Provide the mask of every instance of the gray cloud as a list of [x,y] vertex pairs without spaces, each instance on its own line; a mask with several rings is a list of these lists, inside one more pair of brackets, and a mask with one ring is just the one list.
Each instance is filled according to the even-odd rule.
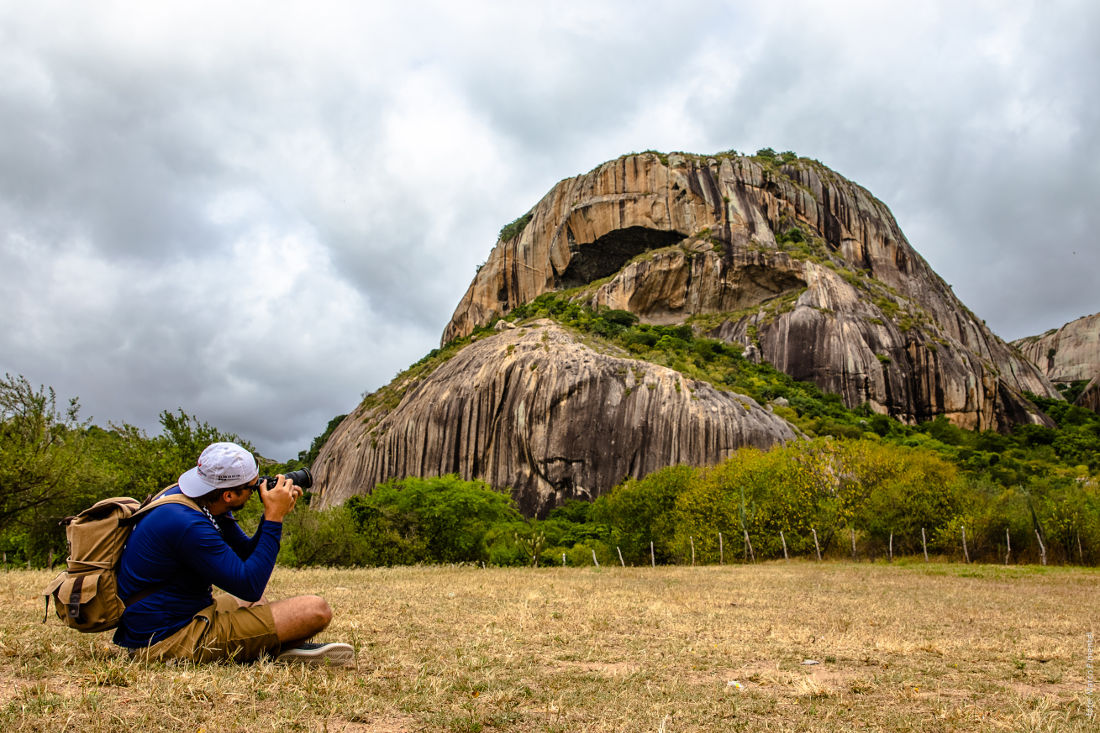
[[1090,3],[814,3],[570,2],[544,6],[487,2],[382,4],[157,3],[156,8],[104,2],[90,9],[54,1],[0,11],[0,313],[0,367],[79,398],[97,422],[124,421],[155,431],[158,412],[180,408],[254,441],[265,454],[284,459],[305,448],[330,419],[430,350],[501,226],[530,208],[554,183],[623,153],[651,148],[703,152],[771,147],[815,157],[868,188],[891,207],[911,242],[975,312],[1007,339],[1035,333],[1098,310],[1094,285],[1100,252],[1088,238],[1100,224],[1093,202],[1100,184],[1095,85],[1100,7]]

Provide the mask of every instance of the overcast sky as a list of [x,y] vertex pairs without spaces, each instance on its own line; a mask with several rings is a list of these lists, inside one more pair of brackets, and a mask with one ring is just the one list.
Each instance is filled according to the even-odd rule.
[[81,399],[82,416],[100,424],[129,422],[156,434],[160,411],[180,409],[252,441],[269,458],[293,458],[338,415],[432,349],[501,226],[525,212],[557,182],[631,151],[791,150],[822,162],[867,188],[890,207],[911,243],[969,307],[1006,340],[1037,333],[1100,310],[1100,140],[1100,3],[1091,1],[847,2],[552,1],[510,2],[71,2],[0,0],[0,369]]

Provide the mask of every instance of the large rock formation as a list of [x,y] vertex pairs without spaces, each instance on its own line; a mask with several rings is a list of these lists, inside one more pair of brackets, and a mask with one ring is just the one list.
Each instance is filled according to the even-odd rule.
[[695,331],[745,345],[745,353],[840,395],[850,407],[861,404],[912,422],[943,414],[962,427],[1006,429],[1017,423],[1046,421],[1021,392],[1058,396],[1041,372],[990,332],[951,292],[906,241],[886,206],[865,191],[815,162],[788,156],[629,155],[557,185],[529,213],[507,227],[446,327],[442,353],[432,354],[365,401],[334,430],[314,465],[322,506],[330,506],[392,478],[453,473],[510,488],[525,514],[542,514],[568,497],[593,498],[621,481],[674,463],[715,464],[741,445],[767,446],[796,437],[792,426],[746,397],[723,391],[604,346],[586,346],[572,332],[547,320],[475,334],[476,329],[543,293],[558,291],[594,307],[629,310],[650,324],[690,324]]
[[1076,403],[1100,413],[1100,314],[1093,314],[1070,322],[1057,329],[1052,329],[1041,335],[1023,338],[1012,343],[1022,354],[1039,368],[1051,382],[1064,385],[1089,380]]
[[813,161],[786,156],[748,157],[731,154],[709,157],[648,154],[626,156],[558,184],[498,242],[457,308],[443,335],[443,342],[461,336],[547,291],[571,290],[589,304],[629,310],[651,323],[691,322],[698,331],[743,344],[781,370],[840,395],[849,406],[863,404],[911,423],[943,414],[962,428],[1007,429],[1016,424],[1046,420],[1021,393],[1059,396],[1035,366],[1021,358],[972,314],[908,243],[886,206],[865,190]]
[[1047,378],[1056,383],[1069,383],[1080,380],[1090,380],[1100,373],[1100,313],[1080,318],[1037,336],[1026,337],[1013,342],[1023,355],[1042,370]]
[[563,328],[545,319],[517,328],[504,328],[471,344],[446,359],[438,357],[416,367],[367,399],[341,423],[326,443],[313,469],[322,492],[320,506],[331,506],[392,477],[456,474],[511,488],[522,512],[529,515],[542,514],[568,498],[593,498],[629,476],[641,477],[663,466],[681,463],[699,465],[714,464],[745,445],[765,447],[796,437],[791,425],[745,396],[718,390],[663,367],[593,350]]

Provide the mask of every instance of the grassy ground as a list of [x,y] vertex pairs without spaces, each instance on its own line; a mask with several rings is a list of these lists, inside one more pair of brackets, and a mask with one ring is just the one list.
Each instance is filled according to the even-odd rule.
[[1088,637],[1100,627],[1099,572],[1080,569],[949,565],[782,562],[750,566],[571,569],[422,568],[277,571],[268,594],[274,598],[315,591],[327,596],[338,615],[324,638],[349,641],[358,647],[358,668],[321,670],[269,664],[196,666],[136,663],[114,651],[107,635],[81,635],[52,620],[43,626],[40,590],[53,574],[42,571],[0,572],[0,730],[148,731],[664,731],[789,730],[1096,730],[1090,707]]

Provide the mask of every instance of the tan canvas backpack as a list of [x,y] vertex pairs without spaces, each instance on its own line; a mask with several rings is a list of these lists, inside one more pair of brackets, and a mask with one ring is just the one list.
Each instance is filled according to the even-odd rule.
[[[180,493],[168,496],[159,495],[144,504],[130,497],[116,497],[102,500],[76,515],[62,520],[70,549],[66,570],[57,576],[44,590],[47,619],[51,596],[58,618],[69,627],[84,632],[101,632],[117,626],[127,603],[118,596],[116,573],[123,549],[138,517],[155,507],[170,503],[183,504],[199,510],[198,504]],[[153,588],[127,600],[131,603],[144,598]]]

